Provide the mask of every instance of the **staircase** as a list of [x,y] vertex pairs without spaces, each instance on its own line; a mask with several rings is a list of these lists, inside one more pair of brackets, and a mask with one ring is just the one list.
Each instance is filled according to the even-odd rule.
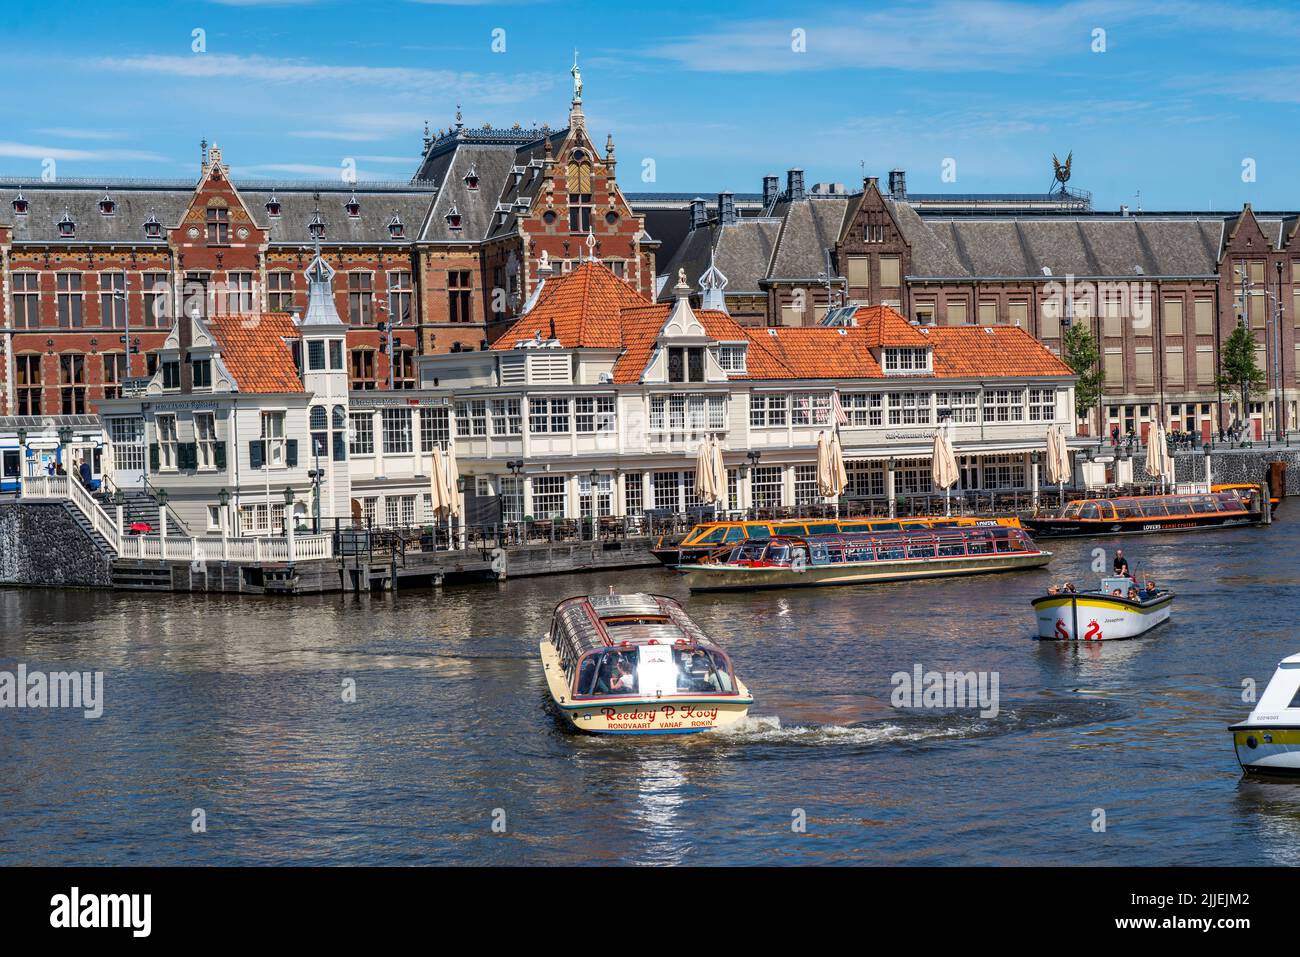
[[96,529],[91,521],[80,508],[70,501],[65,500],[63,504],[66,511],[77,525],[94,545],[97,551],[107,559],[116,559],[117,552],[113,545]]
[[[148,524],[155,535],[161,531],[161,509],[154,496],[144,491],[124,491],[125,499],[123,506],[123,530],[128,531],[133,523],[141,522]],[[167,526],[169,536],[176,535],[189,536],[188,530],[168,505],[167,510]],[[111,491],[99,491],[95,496],[108,516],[116,518],[116,503]]]

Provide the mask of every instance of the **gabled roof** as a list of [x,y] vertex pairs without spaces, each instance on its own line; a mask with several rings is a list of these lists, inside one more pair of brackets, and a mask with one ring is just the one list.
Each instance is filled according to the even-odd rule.
[[933,368],[936,376],[964,377],[991,376],[1071,376],[1076,375],[1069,366],[1023,328],[1013,325],[989,326],[925,326],[933,348]]
[[588,260],[581,263],[570,273],[548,278],[533,308],[518,319],[496,343],[494,349],[510,349],[518,342],[535,338],[539,334],[544,339],[556,338],[568,347],[619,348],[622,344],[620,336],[621,310],[647,305],[649,301],[599,261]]
[[290,316],[280,313],[267,314],[214,316],[205,320],[217,343],[222,362],[235,380],[240,393],[292,393],[305,391],[287,341],[299,338],[299,328]]

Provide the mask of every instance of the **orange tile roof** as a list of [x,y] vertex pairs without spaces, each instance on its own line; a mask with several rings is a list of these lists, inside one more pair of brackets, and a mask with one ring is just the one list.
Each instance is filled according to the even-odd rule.
[[[886,347],[932,347],[934,377],[1016,377],[1073,375],[1069,367],[1020,327],[1012,326],[917,327],[889,306],[860,306],[855,313],[856,326],[742,327],[724,312],[693,310],[711,339],[749,343],[746,373],[732,378],[758,379],[881,378],[885,375],[873,351]],[[650,360],[654,344],[673,307],[673,303],[653,303],[596,261],[582,262],[573,272],[548,279],[534,307],[493,344],[493,349],[506,350],[540,335],[543,340],[557,339],[563,347],[622,349],[612,372],[615,383],[639,382]]]
[[225,315],[208,318],[206,324],[217,341],[222,361],[235,380],[240,393],[288,393],[305,391],[287,341],[299,337],[299,328],[288,314],[274,313],[254,315]]

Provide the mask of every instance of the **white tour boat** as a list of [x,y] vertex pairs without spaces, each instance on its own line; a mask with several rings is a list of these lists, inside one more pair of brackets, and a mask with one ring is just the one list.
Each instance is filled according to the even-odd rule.
[[1230,726],[1236,754],[1243,771],[1248,774],[1300,775],[1300,653],[1282,659],[1254,709],[1246,720]]

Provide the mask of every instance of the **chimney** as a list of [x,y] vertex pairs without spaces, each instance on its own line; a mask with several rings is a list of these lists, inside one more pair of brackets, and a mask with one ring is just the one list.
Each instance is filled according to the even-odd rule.
[[864,178],[864,191],[874,188],[879,189],[878,181],[878,177],[874,176],[868,176]]
[[890,171],[888,179],[889,191],[891,197],[896,200],[906,200],[906,188],[905,171],[901,169],[895,169]]
[[705,199],[697,197],[690,201],[689,207],[690,213],[690,221],[689,230],[692,231],[707,225],[707,216],[705,206]]
[[720,225],[729,225],[736,223],[736,213],[734,201],[734,195],[730,192],[718,193],[718,217]]
[[787,194],[789,201],[800,200],[804,198],[804,171],[801,169],[790,169],[787,173]]
[[775,202],[779,194],[779,177],[774,175],[765,175],[763,178],[763,187],[762,192],[764,207],[771,207]]

